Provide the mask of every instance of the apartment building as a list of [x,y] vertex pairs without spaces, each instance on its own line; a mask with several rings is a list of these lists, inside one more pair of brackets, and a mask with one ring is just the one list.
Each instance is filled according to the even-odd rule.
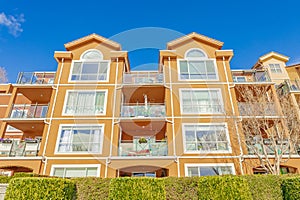
[[[55,51],[54,56],[58,64],[56,72],[20,72],[16,83],[0,85],[0,168],[3,173],[9,173],[21,171],[53,176],[69,177],[86,176],[109,177],[140,176],[158,177],[173,176],[177,177],[231,174],[246,174],[259,173],[257,158],[242,142],[243,136],[243,117],[249,116],[249,107],[253,106],[253,102],[248,103],[241,92],[254,86],[262,89],[269,100],[266,111],[272,116],[276,116],[275,110],[281,109],[277,89],[283,87],[285,92],[292,96],[295,104],[299,99],[299,65],[286,67],[288,57],[272,52],[259,58],[258,62],[250,70],[231,70],[230,61],[233,56],[233,50],[222,50],[223,42],[196,33],[192,33],[168,43],[166,49],[160,51],[158,69],[154,71],[139,71],[131,70],[127,52],[123,51],[120,44],[95,34],[90,35],[65,44],[66,51]],[[284,166],[289,173],[298,173],[300,155],[294,154]],[[267,118],[271,123],[274,118]]]

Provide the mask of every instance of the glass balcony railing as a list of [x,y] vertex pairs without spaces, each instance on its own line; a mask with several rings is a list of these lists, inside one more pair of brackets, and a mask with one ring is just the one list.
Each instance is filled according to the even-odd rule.
[[248,155],[257,155],[257,154],[261,155],[265,155],[265,154],[269,155],[273,155],[275,154],[275,150],[277,150],[278,154],[282,154],[286,155],[290,153],[290,149],[288,145],[289,144],[285,144],[279,145],[280,144],[274,145],[270,143],[257,143],[253,142],[255,143],[248,143],[247,146],[248,151]]
[[153,72],[135,72],[133,73],[124,73],[123,76],[123,84],[163,84],[164,82],[164,80],[163,73]]
[[247,102],[238,102],[238,106],[240,114],[240,115],[245,116],[272,116],[277,115],[277,110],[275,104],[270,102],[263,103],[261,102],[255,102],[251,103]]
[[165,105],[163,104],[146,104],[148,105],[142,104],[137,105],[135,104],[123,104],[121,108],[121,117],[164,117],[166,116],[166,112]]
[[154,141],[150,139],[145,143],[139,143],[139,141],[137,140],[130,140],[132,141],[126,140],[127,141],[122,140],[119,146],[119,156],[166,156],[168,155],[168,151],[167,142],[163,140],[158,140]]
[[299,79],[295,79],[293,80],[282,80],[282,83],[278,85],[277,84],[277,89],[283,90],[281,91],[285,93],[288,92],[299,92],[300,90],[300,81]]
[[233,81],[238,83],[239,82],[243,83],[248,82],[270,82],[271,80],[267,72],[268,71],[260,70],[246,70],[244,71],[233,71],[232,73]]
[[13,107],[11,111],[10,118],[45,118],[47,114],[48,106],[49,105],[43,104],[44,105],[34,104],[35,105],[27,104],[20,104],[16,105],[13,105]]
[[18,76],[17,82],[15,83],[20,84],[54,84],[55,72],[20,72]]
[[0,156],[9,157],[28,156],[37,156],[40,146],[40,140],[36,139],[24,140],[24,141],[8,139],[1,139],[0,142]]

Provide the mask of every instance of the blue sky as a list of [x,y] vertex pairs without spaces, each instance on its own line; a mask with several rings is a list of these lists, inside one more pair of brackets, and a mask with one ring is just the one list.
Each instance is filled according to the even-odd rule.
[[[249,68],[257,61],[258,57],[271,51],[275,51],[291,57],[288,64],[300,63],[300,2],[287,0],[283,1],[260,1],[256,0],[248,1],[217,1],[204,1],[200,0],[190,1],[159,1],[155,0],[147,1],[127,1],[121,0],[109,1],[60,1],[54,0],[50,1],[24,0],[0,0],[0,65],[7,70],[9,82],[15,82],[18,71],[55,71],[57,66],[56,62],[53,57],[54,51],[63,51],[66,43],[92,33],[96,33],[108,38],[114,38],[123,45],[123,50],[129,50],[131,68],[149,63],[158,63],[158,49],[165,48],[167,41],[172,40],[177,37],[177,33],[187,34],[191,32],[196,32],[224,42],[224,49],[233,49],[235,55],[231,63],[232,69]],[[139,38],[134,37],[129,40],[123,38],[134,30],[149,30],[142,27],[156,27],[155,30],[168,30],[165,36],[155,41],[153,46],[141,45],[145,48],[131,47],[124,43],[132,43],[136,42],[138,46],[142,40],[151,42],[153,34],[149,33],[145,35],[137,34]],[[115,37],[120,35],[124,37]]]

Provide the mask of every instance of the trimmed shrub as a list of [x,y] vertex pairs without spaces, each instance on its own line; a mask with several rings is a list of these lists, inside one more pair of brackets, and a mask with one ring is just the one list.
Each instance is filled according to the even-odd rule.
[[13,177],[39,177],[39,175],[37,174],[32,173],[20,172],[16,172],[18,173],[14,173]]
[[282,179],[284,179],[280,176],[272,175],[245,175],[247,176],[242,176],[247,179],[252,196],[253,200],[266,200],[264,199],[273,200],[282,200],[283,196],[281,188]]
[[29,200],[27,199],[36,200],[60,199],[72,200],[75,196],[75,184],[71,180],[54,178],[48,179],[50,178],[36,178],[31,177],[27,178],[13,178],[9,183],[6,193],[5,200],[16,200],[14,199],[23,200]]
[[73,178],[72,180],[75,182],[76,186],[77,196],[77,200],[91,200],[96,199],[107,200],[108,198],[109,193],[110,179],[97,178],[93,177],[88,177],[86,178]]
[[109,199],[114,200],[165,200],[166,196],[164,181],[163,179],[151,178],[116,178],[111,180],[110,184]]
[[11,177],[9,176],[0,176],[0,183],[9,183],[9,182],[11,179]]
[[241,177],[237,176],[208,176],[204,177],[200,177],[199,180],[198,191],[198,195],[199,199],[207,200],[212,199],[233,200],[231,199],[240,200],[250,200],[252,199],[251,192],[250,192],[247,180]]
[[199,177],[185,177],[179,178],[173,177],[169,177],[164,179],[165,180],[166,198],[168,200],[180,200],[185,199],[194,200],[198,200],[198,185]]
[[300,198],[300,177],[291,177],[283,179],[282,184],[282,188],[283,196],[285,200],[299,200]]

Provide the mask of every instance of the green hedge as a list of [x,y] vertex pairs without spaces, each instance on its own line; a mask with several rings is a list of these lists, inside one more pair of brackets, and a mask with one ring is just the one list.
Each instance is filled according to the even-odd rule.
[[166,198],[169,200],[183,200],[181,199],[197,200],[198,198],[198,185],[199,177],[184,177],[180,178],[172,177],[164,178],[165,182]]
[[269,200],[282,200],[283,198],[282,190],[281,189],[281,185],[283,178],[282,176],[270,175],[245,175],[247,176],[242,176],[247,179],[252,196],[253,200],[264,200],[268,199]]
[[300,198],[300,177],[289,177],[284,179],[283,178],[282,184],[282,188],[283,196],[285,200],[299,200]]
[[116,178],[111,180],[110,184],[109,199],[114,200],[162,200],[166,199],[166,195],[164,181],[163,179],[151,178]]
[[200,177],[199,180],[198,191],[198,195],[199,199],[208,200],[208,199],[212,199],[233,200],[231,199],[240,200],[251,200],[252,198],[250,190],[248,184],[247,180],[239,176],[209,176],[205,177]]
[[29,200],[27,199],[34,200],[39,200],[60,199],[70,200],[74,199],[76,190],[75,188],[75,184],[70,180],[58,178],[38,178],[31,177],[27,178],[13,178],[9,183],[5,196],[5,200]]
[[11,177],[7,176],[0,176],[0,183],[8,183],[11,179]]
[[89,177],[85,178],[75,178],[71,179],[75,182],[76,186],[77,196],[77,200],[88,200],[99,199],[104,200],[108,199],[109,190],[110,182],[111,179],[105,179],[92,177]]

